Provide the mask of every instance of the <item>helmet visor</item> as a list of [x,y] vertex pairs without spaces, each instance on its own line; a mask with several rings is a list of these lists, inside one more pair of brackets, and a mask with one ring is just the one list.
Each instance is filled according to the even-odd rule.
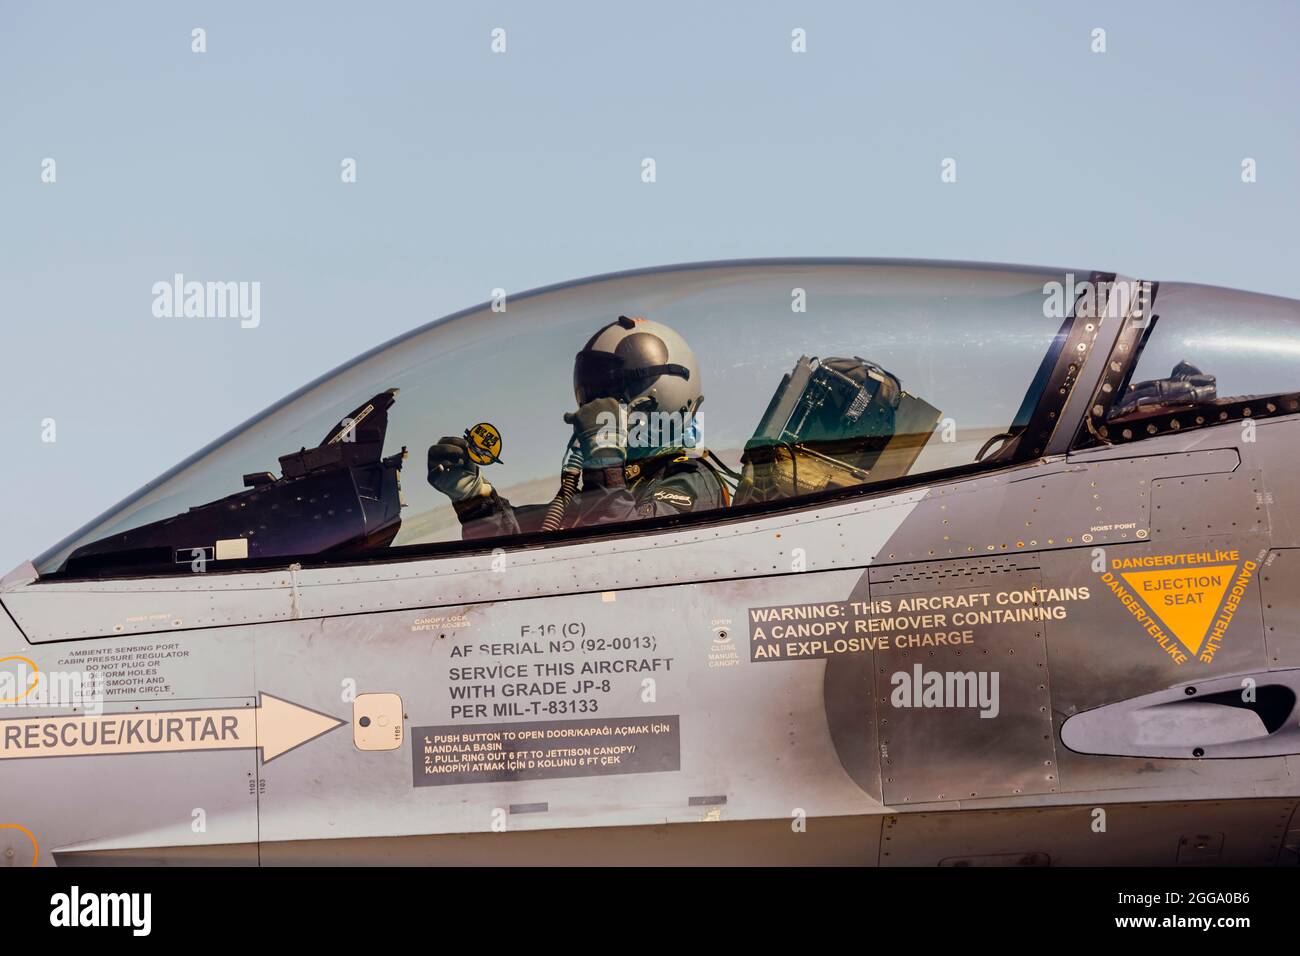
[[607,352],[582,351],[576,355],[574,370],[574,389],[577,402],[581,405],[598,398],[613,398],[627,402],[650,386],[659,376],[667,374],[689,379],[689,369],[677,364],[661,364],[628,370],[623,357]]
[[574,391],[578,404],[582,405],[597,398],[615,398],[625,400],[624,389],[625,385],[624,360],[619,356],[606,352],[583,351],[576,355],[574,367]]

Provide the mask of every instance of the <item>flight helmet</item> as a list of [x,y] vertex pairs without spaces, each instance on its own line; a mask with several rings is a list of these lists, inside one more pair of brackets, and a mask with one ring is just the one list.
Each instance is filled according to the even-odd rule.
[[637,317],[620,316],[617,320],[598,330],[575,357],[574,374],[575,396],[579,405],[604,397],[616,398],[629,407],[648,412],[680,413],[685,423],[692,418],[703,400],[698,364],[690,347],[680,335],[667,325]]

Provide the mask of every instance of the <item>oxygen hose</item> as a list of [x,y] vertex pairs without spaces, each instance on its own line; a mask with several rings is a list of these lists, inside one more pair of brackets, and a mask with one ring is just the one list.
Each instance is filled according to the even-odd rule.
[[541,527],[542,532],[548,532],[560,529],[572,500],[577,491],[582,471],[583,457],[581,449],[575,440],[570,443],[561,472],[560,488],[548,506]]

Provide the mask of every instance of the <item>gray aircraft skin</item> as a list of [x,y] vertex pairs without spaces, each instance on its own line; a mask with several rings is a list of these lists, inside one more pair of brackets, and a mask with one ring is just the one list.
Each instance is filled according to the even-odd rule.
[[[1300,301],[1093,271],[887,260],[764,260],[696,264],[604,276],[499,299],[423,327],[309,384],[0,581],[0,863],[5,865],[430,864],[1293,865],[1300,834]],[[870,462],[813,491],[743,498],[720,510],[464,541],[451,507],[424,479],[425,446],[485,421],[500,431],[499,459],[481,470],[515,504],[549,502],[559,479],[573,355],[591,333],[622,313],[669,324],[691,342],[703,373],[702,441],[733,468],[786,374],[804,357],[850,356],[876,376],[872,400],[894,424],[868,441]],[[787,446],[808,469],[827,456],[792,431]],[[363,420],[388,424],[340,452],[339,434]]]

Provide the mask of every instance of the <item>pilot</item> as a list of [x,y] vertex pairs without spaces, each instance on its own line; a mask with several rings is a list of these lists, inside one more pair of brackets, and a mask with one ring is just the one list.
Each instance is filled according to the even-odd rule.
[[729,502],[727,488],[717,470],[695,446],[697,414],[703,399],[698,365],[687,342],[666,324],[622,316],[597,331],[577,354],[573,370],[577,409],[563,417],[574,428],[560,491],[549,505],[513,506],[489,484],[469,455],[465,438],[445,437],[428,449],[428,481],[451,499],[467,539],[635,520],[725,507]]

